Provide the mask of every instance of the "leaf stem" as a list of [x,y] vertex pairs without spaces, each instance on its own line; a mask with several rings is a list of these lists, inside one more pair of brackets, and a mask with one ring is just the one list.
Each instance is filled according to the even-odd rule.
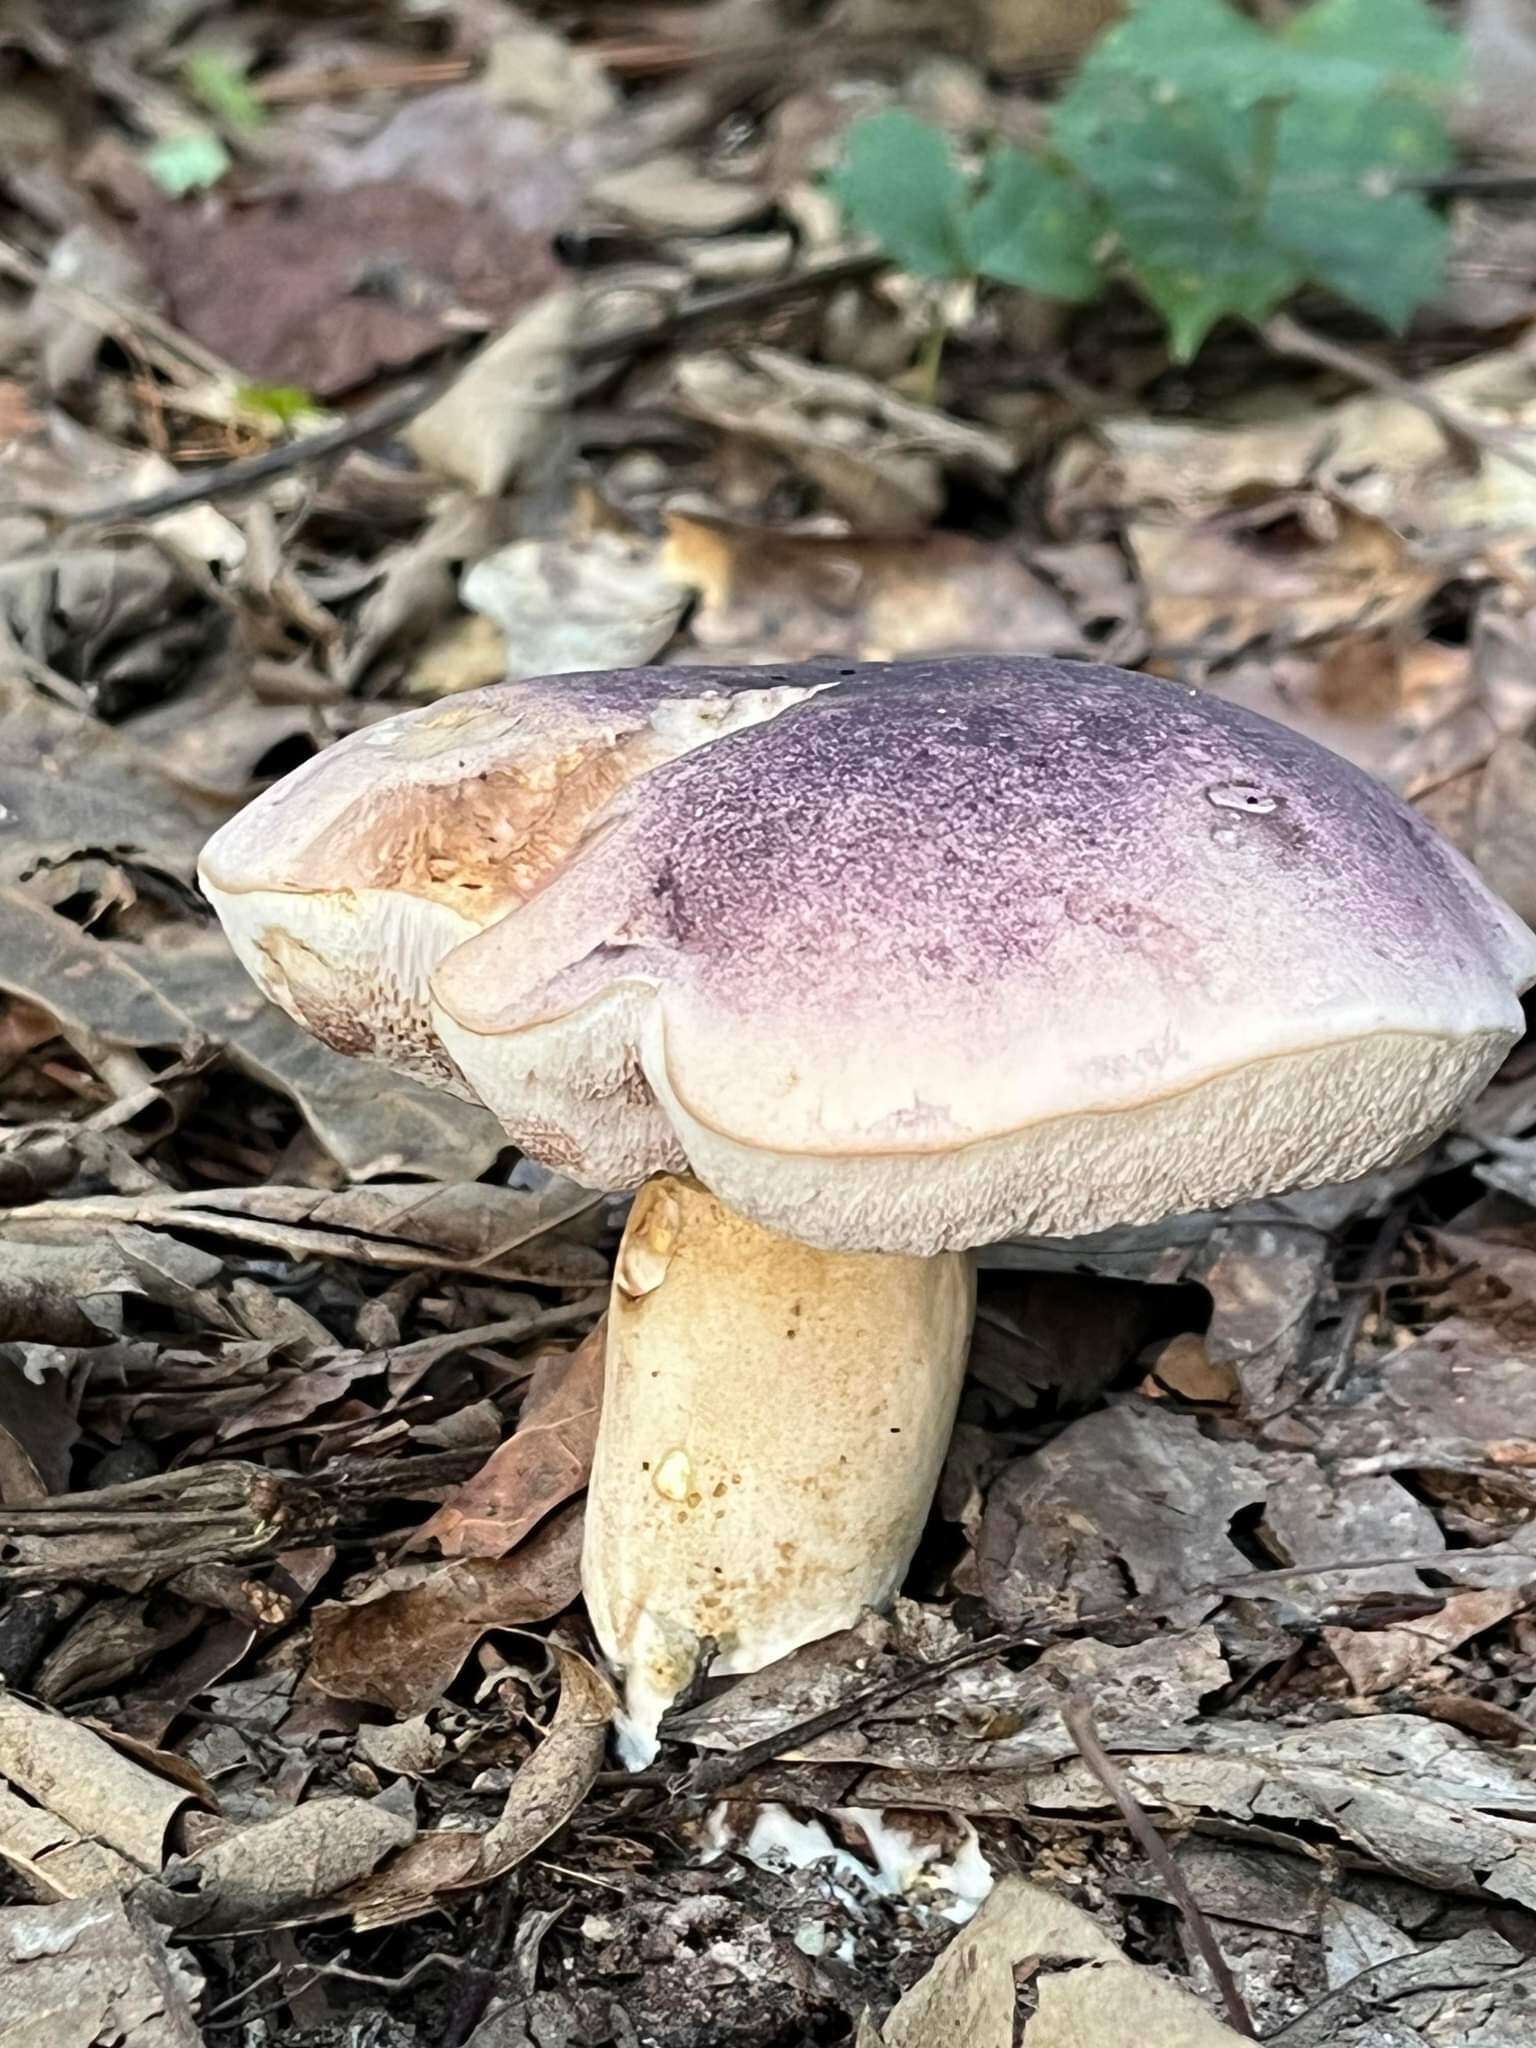
[[919,402],[932,406],[937,404],[943,355],[949,334],[949,322],[943,310],[939,309],[935,313],[920,349],[914,369],[913,384]]
[[1243,212],[1243,226],[1250,229],[1257,226],[1266,210],[1277,162],[1280,121],[1288,103],[1285,95],[1273,95],[1261,99],[1254,104],[1254,149],[1250,167],[1248,200]]

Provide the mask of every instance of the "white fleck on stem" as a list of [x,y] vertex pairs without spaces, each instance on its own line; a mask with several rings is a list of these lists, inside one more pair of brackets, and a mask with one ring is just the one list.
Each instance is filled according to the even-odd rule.
[[887,1603],[897,1591],[921,1535],[953,1424],[975,1302],[969,1257],[823,1252],[745,1220],[692,1180],[663,1175],[637,1196],[616,1266],[608,1330],[604,1402],[587,1510],[583,1579],[588,1610],[603,1651],[626,1676],[620,1750],[633,1768],[651,1760],[661,1715],[694,1674],[703,1640],[714,1641],[716,1673],[751,1672]]

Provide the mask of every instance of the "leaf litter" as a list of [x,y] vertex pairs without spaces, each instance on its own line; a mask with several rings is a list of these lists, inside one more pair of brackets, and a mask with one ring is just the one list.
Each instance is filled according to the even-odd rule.
[[[822,179],[857,109],[900,108],[972,136],[1039,134],[1050,96],[1113,10],[1017,0],[923,10],[863,0],[814,35],[775,1],[526,15],[499,0],[301,20],[296,11],[71,5],[8,23],[0,388],[0,2032],[40,2015],[68,2043],[653,2043],[660,2048],[985,2044],[1215,2048],[1251,2027],[1290,2048],[1520,2048],[1536,2020],[1536,1372],[1536,1079],[1527,1047],[1430,1153],[1361,1184],[1077,1242],[988,1249],[970,1374],[931,1531],[896,1610],[681,1704],[655,1770],[623,1777],[605,1749],[612,1700],[579,1605],[582,1502],[601,1391],[601,1311],[623,1207],[520,1160],[482,1111],[330,1054],[258,999],[193,887],[201,840],[273,776],[394,708],[496,678],[623,662],[878,658],[1002,649],[1126,660],[1248,703],[1345,751],[1411,797],[1527,915],[1536,909],[1536,695],[1532,695],[1536,262],[1518,192],[1455,197],[1446,288],[1402,338],[1366,342],[1326,306],[1256,335],[1225,326],[1177,372],[1127,298],[1071,314],[1009,288],[928,293],[846,243]],[[1536,45],[1519,6],[1473,0],[1463,144],[1496,167],[1520,160],[1519,89]]]

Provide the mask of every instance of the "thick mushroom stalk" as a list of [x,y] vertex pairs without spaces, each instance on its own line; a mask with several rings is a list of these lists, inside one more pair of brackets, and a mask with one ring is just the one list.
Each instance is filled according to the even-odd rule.
[[616,1266],[609,1324],[604,1401],[587,1513],[582,1585],[602,1649],[626,1677],[621,1749],[633,1768],[651,1759],[661,1715],[694,1673],[708,1641],[717,1673],[750,1672],[888,1602],[898,1589],[923,1529],[958,1403],[975,1301],[969,1257],[824,1252],[745,1220],[690,1178],[658,1176],[636,1198]]

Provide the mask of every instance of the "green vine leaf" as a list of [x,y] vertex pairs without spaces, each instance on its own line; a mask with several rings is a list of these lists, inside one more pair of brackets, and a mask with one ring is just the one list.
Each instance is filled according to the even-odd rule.
[[1446,224],[1413,186],[1453,161],[1443,102],[1460,69],[1462,44],[1427,0],[1316,0],[1277,31],[1242,14],[1227,0],[1132,0],[1125,19],[1096,43],[1053,113],[1049,152],[995,146],[978,175],[967,175],[942,132],[899,110],[854,125],[845,166],[829,181],[851,220],[908,270],[925,277],[979,276],[1069,302],[1091,298],[1114,263],[1165,317],[1174,353],[1187,359],[1223,317],[1261,323],[1305,283],[1321,285],[1390,326],[1401,327],[1443,285]]
[[1108,218],[1102,202],[1077,179],[1028,152],[1009,146],[999,146],[988,159],[982,191],[970,209],[966,229],[971,266],[977,274],[1067,302],[1091,299],[1103,283],[1095,251],[1107,232]]
[[916,276],[944,279],[969,275],[963,219],[969,185],[956,163],[947,138],[939,129],[902,110],[893,109],[857,123],[850,132],[846,162],[826,180],[852,223],[876,239],[891,259]]

